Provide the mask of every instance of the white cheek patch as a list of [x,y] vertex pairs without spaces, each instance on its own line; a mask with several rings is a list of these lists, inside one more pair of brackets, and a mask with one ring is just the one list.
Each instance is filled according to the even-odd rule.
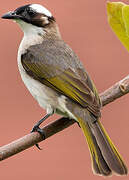
[[29,6],[31,7],[31,8],[38,13],[41,13],[49,17],[53,17],[52,16],[51,12],[41,5],[39,4],[33,4]]
[[35,26],[31,24],[25,22],[21,20],[15,20],[16,22],[20,27],[24,33],[25,36],[29,37],[33,36],[37,37],[38,34],[42,34],[42,36],[45,32],[44,33],[43,28]]

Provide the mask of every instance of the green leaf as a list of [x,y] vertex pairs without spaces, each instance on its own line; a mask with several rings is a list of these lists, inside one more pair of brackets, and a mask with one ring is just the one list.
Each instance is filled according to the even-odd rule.
[[124,4],[126,3],[118,2],[107,2],[107,9],[108,21],[112,29],[122,43],[129,52],[129,5]]

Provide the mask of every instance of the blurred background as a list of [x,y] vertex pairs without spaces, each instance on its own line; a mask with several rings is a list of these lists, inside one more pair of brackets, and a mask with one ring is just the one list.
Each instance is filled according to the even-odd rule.
[[[97,1],[85,0],[72,0],[68,1],[64,0],[19,0],[1,0],[0,11],[0,16],[5,13],[22,5],[32,3],[38,3],[43,5],[49,9],[57,19],[63,38],[73,49],[78,55],[97,86],[99,92],[102,92],[129,74],[129,54],[122,45],[111,30],[107,22],[106,7],[106,0]],[[57,134],[40,144],[43,150],[39,151],[35,146],[0,163],[0,178],[3,180],[19,180],[28,179],[35,180],[36,178],[40,179],[67,180],[65,179],[83,180],[87,179],[94,180],[98,180],[103,177],[93,175],[91,168],[91,162],[88,148],[81,130],[76,124]],[[17,53],[20,41],[21,41],[23,34],[18,26],[11,21],[0,19],[0,26],[0,84],[1,82],[0,95],[0,146],[8,143],[30,132],[33,126],[39,119],[45,115],[45,111],[40,108],[37,103],[32,97],[21,80],[17,66]],[[102,120],[103,124],[113,141],[116,145],[129,167],[129,147],[128,143],[129,137],[129,94],[102,108]],[[55,120],[58,116],[54,116],[45,123]],[[112,180],[121,179],[120,177],[112,176]],[[123,180],[127,180],[127,177],[122,177]],[[129,1],[121,1],[126,3]]]

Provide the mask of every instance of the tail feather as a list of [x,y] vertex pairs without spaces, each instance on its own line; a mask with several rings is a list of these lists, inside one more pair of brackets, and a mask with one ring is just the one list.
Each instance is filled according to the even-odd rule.
[[79,121],[80,125],[83,130],[86,137],[90,152],[92,161],[92,166],[94,173],[105,176],[107,176],[111,175],[111,171],[109,167],[104,159],[100,149],[94,136],[92,132],[90,127],[89,127],[88,123],[83,122],[80,118]]
[[[92,124],[93,123],[88,123],[93,121],[87,121],[80,118],[77,118],[82,129],[86,138],[90,150],[91,156],[93,169],[96,174],[98,174],[106,176],[111,175],[112,171],[120,175],[126,175],[127,173],[127,168],[122,159],[120,155],[110,139],[108,135],[100,122],[101,121],[98,121]],[[92,118],[91,116],[88,117]]]
[[96,121],[98,122],[94,123],[92,127],[93,127],[93,132],[96,138],[98,144],[105,159],[107,163],[112,170],[113,171],[118,174],[121,175],[127,174],[127,168],[123,161],[121,156],[114,145],[106,132],[104,128],[100,122],[101,121]]

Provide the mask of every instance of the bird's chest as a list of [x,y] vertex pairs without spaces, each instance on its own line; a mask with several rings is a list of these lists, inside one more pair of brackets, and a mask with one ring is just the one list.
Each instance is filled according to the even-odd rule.
[[21,77],[24,83],[32,95],[38,102],[41,107],[47,109],[53,106],[56,106],[57,98],[56,99],[57,95],[56,92],[51,89],[48,87],[42,84],[38,81],[29,76],[24,69],[21,62],[21,57],[26,51],[26,50],[29,46],[27,42],[23,39],[20,45],[18,52],[18,65],[19,71],[21,75]]

